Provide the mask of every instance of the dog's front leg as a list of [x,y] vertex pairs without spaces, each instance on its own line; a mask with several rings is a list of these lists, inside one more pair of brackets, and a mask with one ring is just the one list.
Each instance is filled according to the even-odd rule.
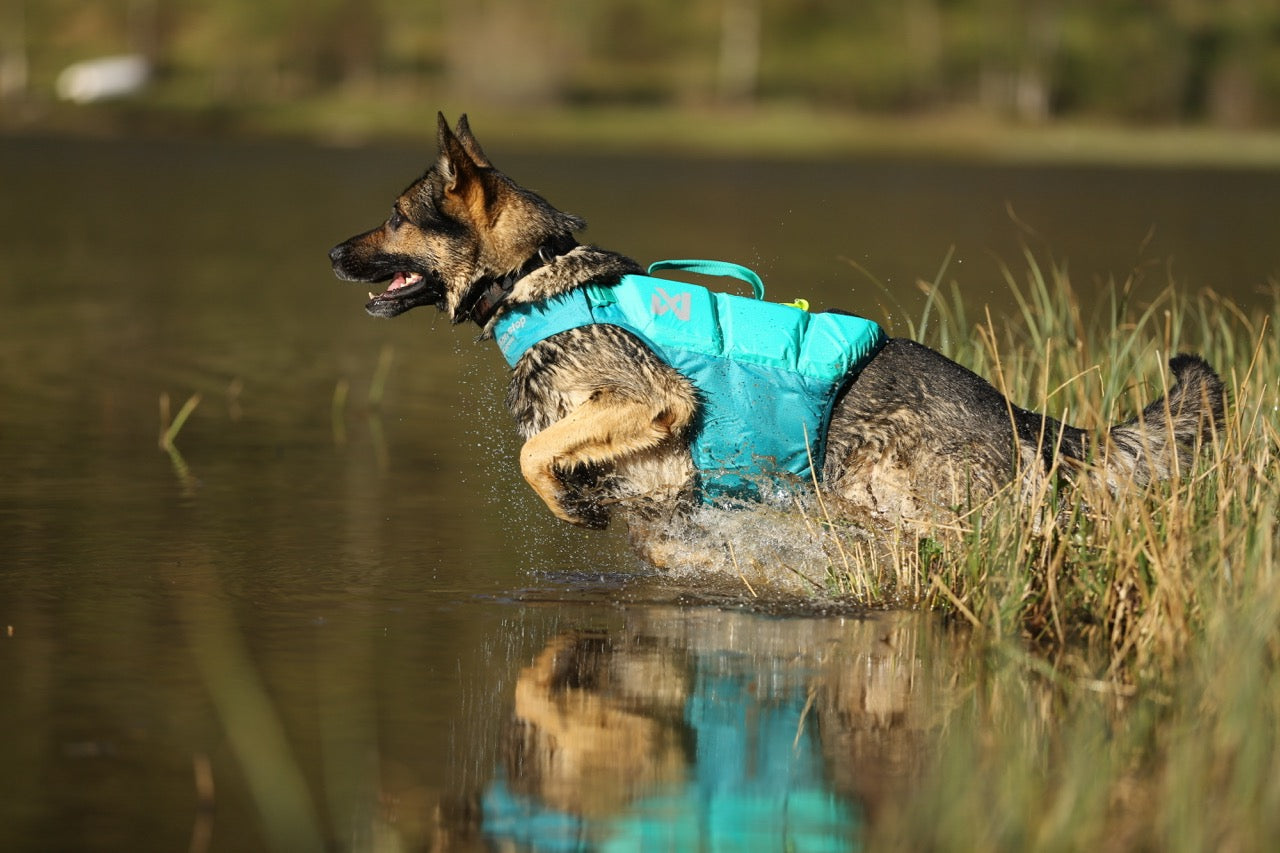
[[608,511],[598,506],[586,511],[568,506],[569,495],[558,473],[584,465],[608,465],[625,456],[650,449],[683,430],[693,417],[693,409],[677,400],[666,400],[664,405],[625,399],[609,391],[599,391],[564,417],[529,439],[522,448],[520,456],[521,470],[526,480],[556,516],[573,524],[600,529],[608,524]]

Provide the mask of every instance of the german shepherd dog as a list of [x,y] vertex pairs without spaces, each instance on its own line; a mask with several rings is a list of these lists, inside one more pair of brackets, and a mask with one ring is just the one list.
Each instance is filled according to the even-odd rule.
[[[1180,355],[1169,362],[1177,384],[1134,419],[1109,428],[1104,438],[1014,405],[984,379],[911,339],[891,339],[844,386],[835,402],[820,468],[823,498],[850,522],[868,518],[901,526],[976,502],[1021,479],[1024,488],[1056,471],[1096,471],[1112,488],[1172,476],[1222,422],[1223,386],[1212,368],[1198,356]],[[574,240],[585,221],[561,211],[494,168],[462,116],[454,131],[441,114],[438,124],[439,159],[397,198],[388,221],[335,247],[328,253],[338,279],[388,284],[365,305],[371,315],[391,318],[419,306],[434,305],[454,323],[475,322],[487,337],[504,311],[592,284],[607,286],[644,269],[628,257]],[[688,443],[699,426],[700,392],[642,341],[618,326],[595,324],[564,331],[533,345],[513,367],[506,401],[524,441],[518,460],[524,477],[554,515],[575,525],[603,529],[619,504],[627,510],[634,540],[678,507],[696,505],[697,478]]]

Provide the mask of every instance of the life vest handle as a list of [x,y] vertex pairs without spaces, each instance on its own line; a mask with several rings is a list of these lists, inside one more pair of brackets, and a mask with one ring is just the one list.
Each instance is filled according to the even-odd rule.
[[714,260],[676,259],[653,262],[648,268],[649,275],[660,270],[674,270],[712,276],[732,277],[751,284],[755,299],[761,300],[765,299],[765,289],[761,278],[753,270],[734,263]]

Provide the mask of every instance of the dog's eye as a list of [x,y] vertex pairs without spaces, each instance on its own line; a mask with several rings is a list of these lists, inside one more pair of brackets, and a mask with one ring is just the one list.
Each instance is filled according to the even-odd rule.
[[392,230],[397,230],[404,224],[405,220],[398,209],[393,209],[392,213],[388,221],[388,223]]

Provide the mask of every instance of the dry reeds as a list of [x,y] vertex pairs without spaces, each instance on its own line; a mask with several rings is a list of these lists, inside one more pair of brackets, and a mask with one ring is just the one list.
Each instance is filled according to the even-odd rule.
[[[1186,297],[1171,287],[1139,305],[1132,282],[1119,283],[1088,312],[1061,269],[1043,269],[1031,258],[1024,282],[1006,273],[1019,310],[1013,323],[982,323],[978,346],[951,346],[948,354],[1000,384],[1013,399],[1101,430],[1162,393],[1169,383],[1157,369],[1177,351],[1200,351],[1219,371],[1229,392],[1226,421],[1180,476],[1145,487],[1111,491],[1084,483],[1078,489],[1002,495],[962,520],[963,531],[929,537],[902,552],[928,582],[922,603],[953,612],[979,628],[989,650],[962,681],[972,684],[951,710],[936,762],[909,800],[890,810],[874,829],[868,847],[898,849],[1268,849],[1280,835],[1280,561],[1280,353],[1270,318],[1280,306],[1280,287],[1273,287],[1271,307],[1249,311],[1212,292]],[[933,344],[974,339],[959,299],[934,287],[929,298]]]
[[1163,362],[1181,350],[1202,351],[1222,374],[1230,398],[1227,421],[1198,455],[1193,469],[1162,483],[1112,492],[1077,474],[1075,487],[1062,489],[1057,476],[1029,478],[925,535],[903,536],[877,558],[833,561],[838,587],[864,603],[925,605],[951,610],[1001,636],[1022,636],[1058,647],[1080,641],[1105,650],[1109,675],[1131,667],[1162,666],[1181,657],[1205,625],[1207,600],[1225,593],[1238,599],[1240,583],[1259,566],[1274,574],[1276,483],[1279,478],[1276,377],[1280,374],[1280,356],[1266,313],[1251,315],[1212,292],[1187,299],[1170,286],[1147,305],[1136,304],[1133,280],[1111,286],[1089,316],[1063,270],[1042,268],[1029,253],[1026,281],[1004,273],[1018,311],[1013,321],[997,323],[988,315],[973,334],[956,289],[922,283],[928,295],[918,330],[945,351],[951,341],[978,341],[977,345],[952,346],[949,355],[993,381],[1007,396],[1058,417],[1093,428],[1098,434],[1168,389]]

